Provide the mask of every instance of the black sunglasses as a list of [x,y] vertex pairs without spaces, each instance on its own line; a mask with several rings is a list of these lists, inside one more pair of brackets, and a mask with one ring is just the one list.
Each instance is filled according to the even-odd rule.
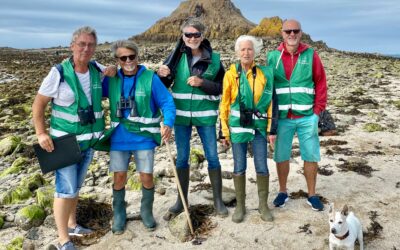
[[196,38],[200,38],[202,34],[201,32],[190,33],[186,33],[186,32],[184,33],[185,37],[190,38],[194,38],[192,37]]
[[292,29],[290,30],[283,30],[283,32],[284,32],[288,35],[289,35],[293,32],[295,34],[297,34],[302,30],[298,29]]
[[127,56],[122,56],[117,58],[124,62],[126,62],[129,57],[130,61],[132,61],[136,59],[136,54],[134,54]]

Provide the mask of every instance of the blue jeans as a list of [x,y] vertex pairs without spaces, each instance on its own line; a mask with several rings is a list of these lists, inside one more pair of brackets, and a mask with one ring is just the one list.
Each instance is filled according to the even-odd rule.
[[153,173],[154,159],[154,149],[147,150],[143,150],[121,151],[110,151],[110,172],[127,172],[130,160],[133,154],[136,166],[136,171],[140,173],[144,173],[151,174]]
[[264,136],[260,132],[256,131],[253,141],[245,143],[232,143],[232,148],[234,163],[234,175],[244,175],[246,171],[247,167],[247,149],[248,143],[251,143],[254,157],[254,163],[257,175],[269,175],[267,163],[267,142]]
[[[221,168],[217,152],[217,146],[216,129],[215,125],[213,126],[196,126],[197,131],[200,137],[208,164],[208,169],[216,169]],[[192,130],[192,126],[176,125],[174,126],[176,145],[177,149],[177,153],[176,168],[188,168],[189,166],[190,146],[190,142]]]
[[56,179],[55,180],[56,190],[54,196],[56,198],[73,198],[77,197],[80,189],[85,179],[87,172],[89,166],[93,158],[94,150],[90,148],[81,152],[82,158],[82,162],[75,164],[59,169],[55,171],[55,175]]

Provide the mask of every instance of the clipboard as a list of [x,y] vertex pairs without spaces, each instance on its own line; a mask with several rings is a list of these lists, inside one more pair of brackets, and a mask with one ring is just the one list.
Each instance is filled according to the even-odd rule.
[[54,146],[54,150],[52,152],[48,152],[41,148],[39,144],[33,144],[34,151],[38,160],[43,174],[74,164],[78,163],[82,160],[81,151],[75,135],[73,134],[69,134],[56,138],[52,138]]

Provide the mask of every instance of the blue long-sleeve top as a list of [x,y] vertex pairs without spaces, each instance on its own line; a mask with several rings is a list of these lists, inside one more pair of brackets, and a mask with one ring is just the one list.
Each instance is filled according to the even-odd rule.
[[[150,106],[153,114],[156,114],[158,109],[161,109],[164,117],[163,124],[171,128],[173,127],[175,121],[176,111],[175,105],[172,96],[156,74],[153,75]],[[154,149],[157,145],[156,143],[152,138],[139,135],[128,131],[123,124],[119,124],[114,131],[111,137],[111,150],[116,151],[143,150]],[[138,65],[138,70],[136,75],[132,76],[124,76],[121,68],[117,74],[123,81],[124,98],[128,98],[130,90],[133,89],[132,94],[133,95],[135,88],[135,78],[141,75],[146,68],[142,65]],[[108,93],[109,87],[108,83],[109,79],[106,76],[103,81],[103,96],[108,98]],[[130,109],[126,109],[123,113],[125,118],[129,116]]]

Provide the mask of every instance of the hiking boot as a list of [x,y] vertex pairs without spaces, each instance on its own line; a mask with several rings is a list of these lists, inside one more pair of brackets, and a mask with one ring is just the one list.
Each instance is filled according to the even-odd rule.
[[324,210],[324,206],[323,204],[320,200],[318,196],[315,195],[310,197],[307,200],[307,204],[311,206],[311,208],[315,211],[322,211]]
[[289,199],[289,198],[286,192],[279,192],[277,196],[273,202],[273,205],[274,203],[275,207],[279,207],[283,208],[285,205],[285,204]]
[[[85,228],[80,225],[77,224],[75,228],[68,228],[68,235],[71,236],[81,236],[93,233],[93,231],[91,229]],[[72,245],[72,242],[71,243]]]
[[69,241],[67,242],[62,245],[60,243],[54,244],[49,245],[48,250],[77,250],[71,241]]

